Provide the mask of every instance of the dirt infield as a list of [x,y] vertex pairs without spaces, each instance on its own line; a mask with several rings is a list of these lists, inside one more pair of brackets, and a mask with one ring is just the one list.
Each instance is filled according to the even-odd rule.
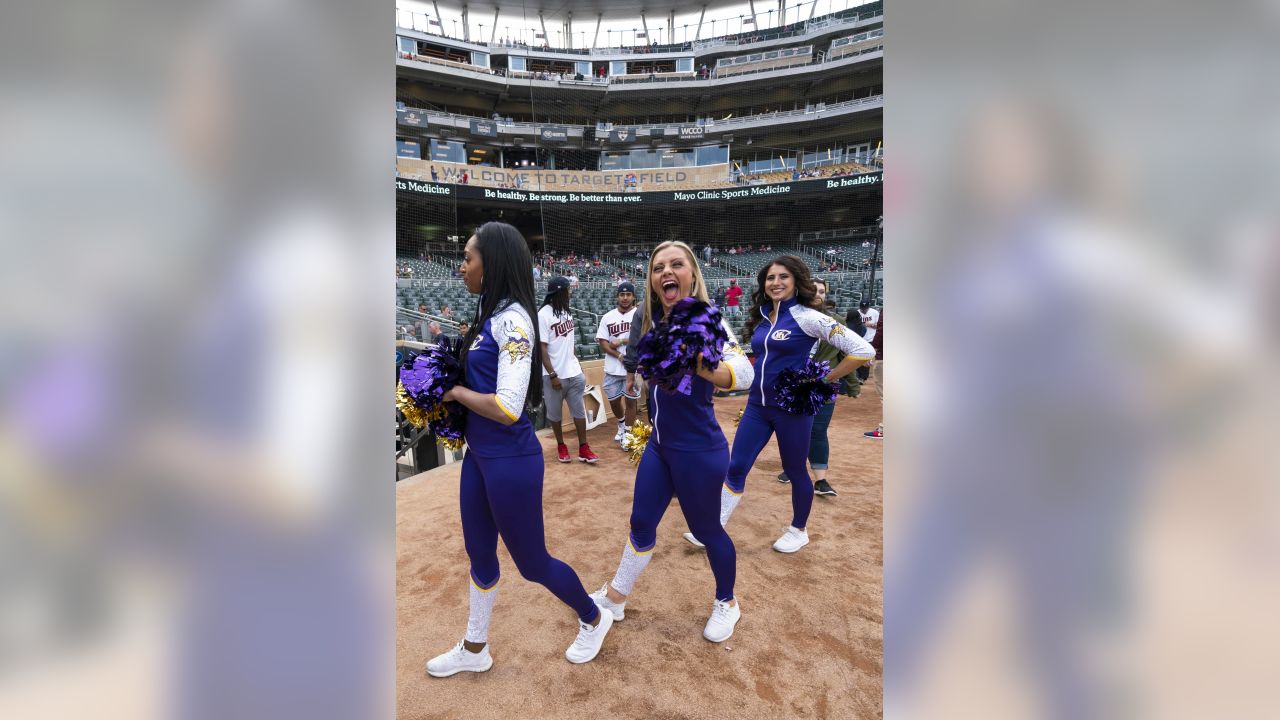
[[[467,626],[468,578],[458,508],[458,464],[429,471],[397,485],[397,707],[400,720],[428,718],[715,718],[875,718],[881,716],[882,619],[881,444],[861,436],[880,420],[879,400],[869,384],[859,399],[841,398],[830,427],[832,482],[839,497],[816,497],[809,525],[811,544],[792,556],[770,549],[790,520],[790,487],[775,480],[782,467],[772,440],[747,479],[747,491],[728,528],[738,553],[736,593],[744,613],[731,640],[718,645],[700,636],[714,599],[714,582],[704,554],[680,538],[687,529],[677,506],[669,509],[659,527],[656,553],[628,602],[625,621],[614,626],[597,660],[578,667],[562,657],[577,630],[575,615],[543,587],[521,579],[504,547],[498,546],[503,575],[489,638],[495,666],[488,672],[435,679],[424,674],[425,660],[454,646]],[[590,593],[612,577],[627,537],[634,468],[612,442],[613,419],[590,432],[590,443],[602,460],[595,466],[557,463],[551,437],[542,438],[546,462],[544,502],[548,549],[575,569]],[[744,397],[716,399],[717,414],[731,443]]]

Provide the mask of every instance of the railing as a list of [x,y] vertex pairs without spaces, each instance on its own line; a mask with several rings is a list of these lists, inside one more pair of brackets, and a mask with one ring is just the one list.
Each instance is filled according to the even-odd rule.
[[[806,108],[749,115],[722,120],[704,121],[701,126],[708,129],[735,126],[771,119],[795,117],[828,112],[883,102],[883,95],[873,95],[868,97],[811,106]],[[697,120],[684,123],[652,123],[632,125],[620,124],[610,124],[609,130],[631,130],[640,134],[652,128],[663,128],[683,125],[696,124]],[[433,117],[442,117],[457,121],[469,122],[476,119],[488,119],[479,117],[414,108],[409,108]],[[547,124],[514,121],[510,122],[501,119],[494,121],[500,126],[535,131]],[[597,125],[597,133],[602,131]],[[569,126],[586,128],[587,126]]]
[[515,71],[501,68],[493,69],[408,53],[396,52],[397,59],[429,63],[497,78],[525,79],[566,84],[581,84],[598,85],[615,83],[624,84],[635,84],[647,82],[698,82],[714,80],[735,80],[763,72],[784,72],[848,59],[883,50],[883,44],[855,51],[851,51],[838,56],[826,56],[821,53],[816,54],[813,61],[780,67],[768,67],[736,71],[731,75],[720,75],[713,69],[706,78],[697,71],[683,71],[671,75],[654,73],[647,76],[642,75],[608,76],[603,82],[597,77],[590,78],[584,74],[584,80],[575,80],[576,75],[548,74],[546,78],[520,77],[532,71]]

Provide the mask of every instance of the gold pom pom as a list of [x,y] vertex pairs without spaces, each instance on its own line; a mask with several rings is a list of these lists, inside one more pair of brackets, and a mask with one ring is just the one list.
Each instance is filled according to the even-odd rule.
[[622,438],[622,447],[628,454],[631,464],[637,464],[641,459],[652,431],[652,427],[637,420]]
[[439,442],[447,449],[451,451],[459,451],[465,444],[465,440],[462,438],[454,439],[442,438],[438,438]]
[[739,425],[742,418],[745,413],[745,406],[738,414],[735,419],[735,427]]
[[410,423],[419,428],[424,428],[432,418],[415,404],[405,388],[402,384],[398,383],[396,393],[396,404],[397,408],[405,417]]

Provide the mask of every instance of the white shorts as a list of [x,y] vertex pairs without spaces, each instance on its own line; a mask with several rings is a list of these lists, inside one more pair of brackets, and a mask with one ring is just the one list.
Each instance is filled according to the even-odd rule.
[[633,390],[633,394],[626,394],[625,390],[626,382],[626,376],[622,375],[611,375],[605,374],[603,386],[607,399],[611,401],[621,397],[626,397],[627,399],[636,400],[640,397],[639,384],[637,383]]

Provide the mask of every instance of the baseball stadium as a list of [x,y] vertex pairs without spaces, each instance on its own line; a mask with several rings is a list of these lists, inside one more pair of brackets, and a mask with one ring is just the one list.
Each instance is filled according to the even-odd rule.
[[[407,374],[444,346],[462,351],[469,395],[477,395],[475,364],[490,335],[499,365],[493,396],[513,424],[497,414],[493,439],[515,427],[531,426],[541,461],[481,447],[470,415],[465,448],[397,402],[397,710],[401,718],[868,718],[882,715],[881,427],[883,107],[883,4],[835,0],[634,4],[615,0],[473,4],[400,1],[396,18],[396,389],[408,387]],[[641,510],[646,463],[661,444],[683,449],[660,417],[669,391],[645,373],[649,335],[633,345],[625,334],[657,333],[667,320],[640,327],[646,299],[657,314],[672,272],[687,272],[728,337],[720,370],[707,370],[707,413],[724,436],[688,462],[723,452],[730,477],[699,478],[725,499],[720,524],[732,545],[695,542],[712,531],[694,529],[693,501],[676,479],[656,515]],[[822,458],[816,458],[807,418],[803,439],[778,419],[751,458],[740,452],[755,406],[786,385],[766,368],[788,334],[800,339],[799,364],[831,347],[831,373],[865,363],[834,382],[836,397],[823,408]],[[485,302],[502,266],[531,272],[533,309]],[[497,335],[519,321],[525,375],[512,411],[504,405],[503,357],[515,364],[518,350]],[[493,553],[476,529],[480,516],[496,528],[501,583],[477,556]],[[817,279],[826,301],[791,311],[798,324],[781,329],[788,303],[807,302]],[[531,473],[540,476],[531,496],[502,484]],[[467,488],[483,473],[480,510]],[[573,617],[583,589],[596,603]],[[796,482],[806,452],[815,475]],[[540,533],[546,545],[530,555],[527,539]],[[794,299],[771,293],[792,282]],[[515,252],[492,238],[516,238]],[[809,330],[820,314],[823,338]],[[451,396],[476,414],[467,396]]]

